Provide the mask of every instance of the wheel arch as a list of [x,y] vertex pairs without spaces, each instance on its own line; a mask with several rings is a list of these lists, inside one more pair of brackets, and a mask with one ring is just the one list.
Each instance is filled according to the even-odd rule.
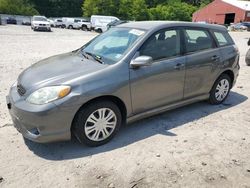
[[233,71],[229,69],[224,71],[219,75],[219,77],[217,79],[223,74],[225,74],[229,76],[231,80],[231,89],[232,87],[234,82],[235,76]]
[[81,109],[94,102],[103,101],[110,101],[116,104],[120,110],[121,111],[122,119],[122,123],[124,124],[126,123],[127,113],[127,109],[125,103],[118,97],[110,95],[103,95],[105,96],[100,96],[92,99],[83,104],[77,111],[75,114],[71,124],[71,133],[72,131],[72,126],[74,122],[75,118],[77,114]]

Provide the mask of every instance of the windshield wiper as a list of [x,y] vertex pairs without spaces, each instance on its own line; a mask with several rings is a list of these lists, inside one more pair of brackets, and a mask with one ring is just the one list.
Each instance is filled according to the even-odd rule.
[[87,60],[88,58],[86,55],[86,54],[90,56],[96,61],[102,64],[104,64],[104,62],[103,62],[101,57],[97,55],[93,54],[89,52],[83,51],[83,55]]

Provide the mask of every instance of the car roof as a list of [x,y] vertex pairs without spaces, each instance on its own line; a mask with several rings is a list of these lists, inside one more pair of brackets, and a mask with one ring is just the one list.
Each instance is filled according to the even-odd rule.
[[227,31],[226,27],[220,25],[214,24],[210,24],[198,23],[190,22],[172,21],[139,21],[137,22],[131,22],[127,23],[117,26],[118,27],[126,27],[139,29],[146,30],[152,30],[158,28],[160,29],[161,28],[165,26],[166,27],[176,27],[180,26],[193,27],[205,28],[218,30]]
[[35,16],[37,15],[33,16],[33,18],[38,17],[43,18],[47,18],[44,16]]

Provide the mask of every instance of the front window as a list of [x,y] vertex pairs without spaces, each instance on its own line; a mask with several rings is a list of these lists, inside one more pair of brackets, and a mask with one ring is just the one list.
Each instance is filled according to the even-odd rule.
[[93,54],[97,57],[101,59],[105,64],[113,64],[119,61],[126,53],[138,39],[144,35],[145,31],[137,29],[127,28],[114,28],[100,35],[96,38],[90,42],[85,45],[82,49],[83,54],[84,53],[88,53]]
[[140,50],[140,54],[141,56],[143,55],[152,57],[154,61],[167,58],[171,58],[180,55],[180,30],[172,30],[166,29],[168,30],[162,30],[152,35],[143,45]]

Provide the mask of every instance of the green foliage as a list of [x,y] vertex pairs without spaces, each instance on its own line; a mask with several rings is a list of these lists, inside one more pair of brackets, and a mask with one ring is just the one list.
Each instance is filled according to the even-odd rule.
[[85,16],[89,17],[94,14],[105,15],[111,15],[115,14],[118,10],[116,6],[115,5],[115,1],[113,0],[85,0],[82,7],[83,12]]
[[212,2],[212,0],[201,0],[200,4],[200,8],[201,8]]
[[213,0],[0,0],[0,13],[12,14],[33,15],[39,13],[48,17],[79,17],[83,15],[89,17],[94,14],[99,15],[109,15],[116,16],[124,20],[178,20],[191,21],[192,13],[199,8],[205,6]]
[[185,3],[180,0],[118,0],[120,1],[114,0],[108,0],[104,5],[103,0],[85,0],[83,4],[83,11],[85,16],[90,16],[94,14],[107,15],[113,15],[125,20],[138,20],[136,21],[145,20],[178,20],[191,21],[192,13],[198,8],[190,4]]
[[149,14],[145,0],[121,0],[119,6],[118,13],[113,15],[120,17],[121,19],[128,20],[145,20],[149,18]]
[[39,14],[37,10],[30,4],[27,1],[23,0],[0,0],[0,13],[4,14],[8,14],[25,15],[32,15]]
[[82,13],[81,6],[83,2],[83,0],[26,0],[33,4],[36,9],[42,15],[44,15],[48,17],[78,17],[82,16]]

